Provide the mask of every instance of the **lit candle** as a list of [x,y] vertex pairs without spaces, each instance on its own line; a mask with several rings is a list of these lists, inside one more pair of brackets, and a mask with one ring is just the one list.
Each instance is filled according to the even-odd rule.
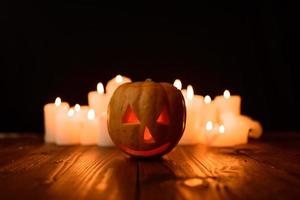
[[99,119],[100,133],[99,131],[98,144],[100,146],[114,146],[114,145],[109,135],[108,129],[107,126],[107,112],[104,112],[100,114]]
[[210,121],[206,121],[202,127],[201,125],[201,131],[199,133],[199,138],[200,136],[199,141],[201,142],[198,142],[206,145],[210,145],[211,142],[214,137],[215,137],[216,133],[216,127],[213,122],[213,121],[208,120]]
[[62,112],[58,113],[57,120],[57,125],[56,140],[56,144],[61,145],[70,145],[79,144],[80,142],[80,128],[79,130],[78,125],[75,115],[79,112],[78,107],[80,110],[80,107],[76,106],[76,110],[75,112],[75,108],[71,108],[66,112]]
[[183,89],[182,88],[182,84],[180,80],[178,79],[176,79],[173,84],[174,86],[175,87],[179,90]]
[[106,95],[104,93],[104,88],[102,83],[101,82],[97,84],[97,91],[93,91],[88,93],[88,103],[91,108],[94,109],[97,115],[103,112],[106,112],[107,110],[107,104],[108,104]]
[[45,134],[44,138],[46,143],[47,142],[50,143],[55,142],[56,128],[56,122],[57,114],[62,111],[67,111],[69,107],[69,104],[65,102],[61,102],[61,100],[58,96],[55,100],[55,103],[50,103],[45,105],[44,108],[44,118]]
[[212,101],[210,96],[208,95],[206,95],[203,100],[203,105],[200,111],[198,112],[201,112],[201,117],[198,123],[199,123],[201,127],[203,127],[205,126],[207,121],[214,121],[212,122],[218,121],[217,108],[217,107],[214,101]]
[[214,146],[231,146],[236,145],[243,144],[247,143],[248,140],[249,126],[246,122],[241,119],[239,115],[230,114],[223,113],[225,114],[221,114],[220,118],[224,125],[225,129],[224,134],[217,140],[216,141]]
[[[113,142],[111,140],[108,132],[107,123],[107,113],[106,111],[99,114],[97,112],[98,117],[97,118],[99,129],[98,136],[96,142],[100,146],[113,146]],[[88,115],[89,107],[87,106],[81,106],[75,116],[75,120],[76,124],[75,125],[77,130],[79,130],[80,134],[84,132],[84,122],[85,124],[87,113]],[[76,108],[76,104],[75,107],[73,108]]]
[[85,121],[89,108],[88,106],[80,106],[79,104],[75,104],[75,106],[71,108],[70,108],[68,112],[65,112],[59,113],[57,120],[57,131],[56,144],[61,145],[68,145],[79,144],[82,132],[84,132],[84,125]]
[[121,85],[125,83],[131,82],[131,79],[127,77],[119,75],[117,75],[117,76],[109,81],[108,82],[106,86],[106,92],[109,97],[111,97],[115,90]]
[[203,137],[201,143],[203,143],[209,146],[220,147],[227,147],[247,143],[248,139],[249,126],[248,125],[245,121],[241,120],[238,115],[230,114],[222,114],[220,118],[221,120],[221,124],[214,123],[211,121],[206,122],[205,130],[201,132],[203,133]]
[[90,108],[89,106],[85,105],[80,106],[80,104],[75,104],[74,109],[75,113],[74,118],[78,123],[84,121],[86,118],[88,112]]
[[[187,88],[187,90],[183,90],[182,92],[185,99],[186,107],[186,125],[185,130],[179,144],[184,144],[182,145],[189,144],[195,144],[199,143],[200,139],[199,131],[200,131],[199,121],[201,117],[201,109],[203,102],[203,97],[199,95],[195,95],[194,92],[193,88],[190,84]],[[176,81],[178,82],[174,82],[174,87],[178,86],[178,90],[180,88],[181,82]]]
[[230,90],[225,90],[223,96],[217,96],[214,101],[215,101],[218,108],[218,110],[220,114],[225,113],[232,113],[238,115],[240,115],[241,111],[241,97],[238,95],[233,95],[232,97],[229,91]]
[[74,109],[74,111],[78,113],[81,109],[81,106],[79,104],[75,104]]
[[99,120],[94,110],[93,109],[89,109],[85,118],[83,118],[82,122],[80,138],[80,143],[83,145],[90,145],[97,144],[97,143],[99,136],[100,131]]

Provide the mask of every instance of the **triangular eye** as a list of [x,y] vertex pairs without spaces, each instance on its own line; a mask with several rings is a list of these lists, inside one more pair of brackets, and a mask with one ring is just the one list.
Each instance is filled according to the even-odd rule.
[[130,105],[128,105],[127,109],[123,117],[123,123],[140,123],[140,121],[138,119],[136,115],[132,109]]
[[169,123],[169,116],[168,111],[166,106],[165,106],[157,119],[156,122],[162,124],[168,125]]

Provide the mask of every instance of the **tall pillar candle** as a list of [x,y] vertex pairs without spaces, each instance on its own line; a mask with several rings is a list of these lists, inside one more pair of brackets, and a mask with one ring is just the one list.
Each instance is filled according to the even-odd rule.
[[108,129],[107,126],[107,112],[104,112],[100,114],[99,119],[99,123],[100,129],[98,140],[98,145],[101,146],[105,147],[110,146],[114,146],[114,145],[109,135]]
[[[199,143],[205,144],[207,143],[209,138],[208,138],[206,127],[210,127],[210,125],[212,125],[216,123],[219,123],[219,119],[217,114],[217,108],[215,102],[210,99],[212,98],[208,95],[206,95],[203,100],[203,105],[200,111],[201,115],[200,114],[200,119],[198,122],[200,128],[199,135],[198,137],[200,142]],[[210,132],[214,132],[212,129]]]
[[107,105],[108,103],[106,94],[104,92],[104,88],[102,83],[98,83],[97,86],[97,91],[93,91],[88,93],[88,103],[90,108],[94,109],[97,115],[101,114],[100,113],[108,111],[107,110]]
[[187,88],[187,90],[183,90],[182,92],[185,99],[186,107],[186,125],[185,130],[181,139],[179,143],[184,145],[189,144],[195,144],[199,143],[200,139],[200,134],[199,136],[200,129],[199,122],[201,113],[200,111],[203,103],[203,97],[199,95],[195,95],[193,89],[193,88],[190,84]]
[[55,142],[56,130],[56,122],[57,114],[62,111],[67,111],[69,107],[69,104],[65,102],[61,102],[61,100],[58,96],[55,101],[55,103],[50,103],[45,105],[44,108],[44,120],[45,134],[44,138],[45,142],[50,143]]
[[203,105],[200,112],[201,113],[201,117],[200,118],[199,123],[201,127],[204,127],[208,121],[217,122],[218,122],[217,107],[214,101],[212,101],[210,96],[208,95],[206,95],[203,99]]

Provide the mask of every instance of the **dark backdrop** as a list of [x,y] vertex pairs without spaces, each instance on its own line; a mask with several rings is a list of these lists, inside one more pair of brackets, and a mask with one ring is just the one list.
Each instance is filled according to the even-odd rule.
[[213,1],[211,4],[185,5],[166,4],[146,5],[137,4],[133,5],[102,5],[101,1],[78,3],[63,3],[19,1],[11,1],[0,6],[1,28],[0,34],[1,42],[0,123],[0,131],[43,131],[43,105],[59,96],[72,104],[77,103],[86,104],[88,91],[94,90],[98,81],[106,82],[117,74],[127,75],[134,80],[143,80],[149,77],[156,81],[164,81],[173,82],[175,78],[180,78],[185,85],[192,84],[198,94],[214,96],[220,94],[227,88],[233,93],[242,95],[242,112],[261,121],[266,130],[299,130],[297,113],[300,111],[297,104],[299,99],[297,84],[298,75],[295,70],[299,62],[296,55],[299,42],[297,27],[299,25],[296,6],[285,3],[266,1],[247,1],[219,4]]

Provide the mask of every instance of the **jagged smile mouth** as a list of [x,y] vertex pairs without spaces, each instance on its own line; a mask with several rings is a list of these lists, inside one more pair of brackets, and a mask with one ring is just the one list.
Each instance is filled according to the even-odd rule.
[[170,145],[170,143],[165,143],[167,144],[164,144],[156,148],[149,150],[135,150],[130,148],[123,145],[119,145],[119,146],[121,149],[129,154],[133,154],[134,155],[143,157],[152,156],[160,153],[166,150]]

